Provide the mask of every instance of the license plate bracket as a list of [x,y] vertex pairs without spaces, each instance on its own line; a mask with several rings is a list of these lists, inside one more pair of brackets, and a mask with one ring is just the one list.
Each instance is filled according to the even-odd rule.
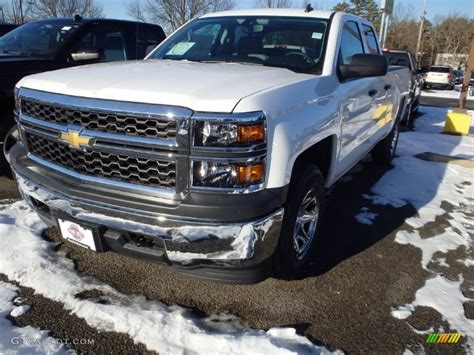
[[60,216],[56,216],[58,225],[62,238],[75,244],[88,249],[95,251],[102,251],[102,247],[98,228],[90,224],[77,221],[67,217]]

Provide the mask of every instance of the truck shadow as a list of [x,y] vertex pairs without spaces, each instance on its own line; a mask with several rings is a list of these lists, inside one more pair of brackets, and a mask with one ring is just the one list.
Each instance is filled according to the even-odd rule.
[[[388,205],[373,205],[370,200],[364,198],[363,194],[370,193],[371,189],[384,174],[389,171],[385,168],[374,166],[369,163],[365,163],[357,166],[362,168],[360,171],[346,175],[352,177],[351,181],[337,183],[327,198],[324,221],[321,226],[318,243],[314,256],[314,260],[307,271],[301,276],[306,277],[317,276],[325,273],[345,260],[364,251],[381,240],[387,237],[403,225],[406,219],[416,214],[417,210],[410,203],[398,208]],[[363,207],[378,215],[372,225],[362,224],[357,221],[355,217]]]

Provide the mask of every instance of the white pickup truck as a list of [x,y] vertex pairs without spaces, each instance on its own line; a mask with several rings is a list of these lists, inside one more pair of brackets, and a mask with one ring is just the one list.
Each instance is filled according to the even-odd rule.
[[388,69],[371,23],[361,18],[343,13],[293,9],[261,10],[251,9],[210,14],[194,19],[176,31],[143,61],[85,66],[28,76],[16,85],[16,125],[5,145],[5,151],[23,197],[47,224],[57,226],[65,239],[96,251],[112,251],[165,263],[185,274],[200,278],[240,283],[258,282],[272,273],[286,278],[295,276],[312,257],[319,235],[318,228],[324,211],[325,191],[370,151],[375,163],[389,164],[397,145],[399,121],[405,110],[410,83],[408,68]]

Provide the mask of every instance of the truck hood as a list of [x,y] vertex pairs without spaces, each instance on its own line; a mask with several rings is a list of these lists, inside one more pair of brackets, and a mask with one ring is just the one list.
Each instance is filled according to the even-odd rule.
[[304,79],[312,76],[305,74],[298,74],[286,69],[231,63],[204,63],[164,60],[144,60],[140,61],[113,63],[83,66],[33,75],[23,79],[18,86],[49,92],[75,96],[123,101],[170,105],[186,107],[197,111],[230,113],[241,99],[260,91],[276,86]]

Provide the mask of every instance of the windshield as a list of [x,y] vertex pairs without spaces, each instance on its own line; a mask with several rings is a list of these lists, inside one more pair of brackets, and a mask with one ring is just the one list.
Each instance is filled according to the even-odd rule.
[[37,57],[49,57],[53,55],[57,48],[65,42],[80,25],[63,22],[48,23],[42,22],[33,22],[21,26],[1,37],[0,38],[0,53],[8,53],[19,54]]
[[324,42],[327,35],[327,20],[317,19],[282,17],[252,17],[224,17],[199,19],[191,22],[167,40],[150,58],[157,59],[182,60],[206,62],[233,62],[245,64],[273,66],[287,68],[294,71],[312,73],[320,73],[323,65]]
[[448,67],[431,67],[430,70],[432,72],[446,73],[450,73],[450,68]]

